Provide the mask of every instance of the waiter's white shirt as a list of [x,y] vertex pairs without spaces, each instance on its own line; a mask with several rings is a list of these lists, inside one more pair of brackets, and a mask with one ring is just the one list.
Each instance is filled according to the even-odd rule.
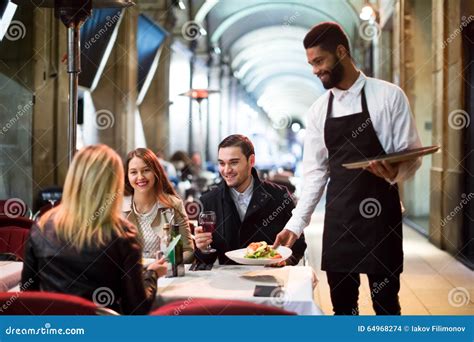
[[[328,162],[328,151],[325,144],[324,129],[330,92],[334,94],[331,117],[340,117],[361,112],[361,91],[364,86],[370,118],[376,134],[385,152],[389,153],[421,147],[421,144],[407,98],[402,89],[391,83],[368,77],[360,71],[360,75],[354,84],[347,90],[332,88],[317,99],[307,113],[307,126],[304,144],[303,165],[303,184],[301,197],[292,213],[292,217],[288,222],[285,228],[290,230],[300,236],[304,229],[310,222],[314,210],[321,197],[329,177]],[[421,165],[421,158],[401,163],[397,177],[391,183],[403,181],[411,177]]]

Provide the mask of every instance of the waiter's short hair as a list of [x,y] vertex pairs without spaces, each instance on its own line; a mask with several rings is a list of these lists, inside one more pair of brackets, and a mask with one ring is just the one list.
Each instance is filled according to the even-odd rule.
[[247,159],[253,154],[255,154],[254,146],[253,145],[249,138],[243,135],[238,134],[234,134],[227,137],[223,139],[220,143],[218,147],[218,151],[222,148],[229,147],[240,147],[241,151],[245,155]]
[[303,41],[304,48],[307,49],[318,46],[327,51],[334,53],[339,45],[343,45],[347,51],[347,52],[350,57],[350,49],[348,37],[340,25],[334,22],[323,22],[311,28],[311,29],[306,35]]

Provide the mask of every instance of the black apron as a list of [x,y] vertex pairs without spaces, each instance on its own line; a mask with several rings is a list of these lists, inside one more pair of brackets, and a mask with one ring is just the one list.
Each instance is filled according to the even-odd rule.
[[327,189],[326,208],[323,237],[322,269],[331,272],[382,274],[401,273],[403,266],[402,233],[402,215],[397,185],[391,185],[385,180],[372,174],[368,171],[359,169],[351,170],[344,168],[342,164],[358,161],[362,159],[384,155],[385,152],[378,139],[371,121],[367,106],[365,91],[361,90],[362,112],[341,117],[330,118],[334,96],[331,91],[329,99],[324,132],[329,161],[329,181]]

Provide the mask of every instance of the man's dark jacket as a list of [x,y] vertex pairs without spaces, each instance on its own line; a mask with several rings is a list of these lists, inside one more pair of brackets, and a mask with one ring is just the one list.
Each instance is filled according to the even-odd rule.
[[[255,169],[252,169],[254,184],[253,194],[242,223],[231,195],[230,189],[224,181],[216,188],[204,194],[200,199],[203,205],[203,211],[216,211],[217,221],[217,226],[213,236],[212,247],[218,251],[212,254],[202,254],[198,248],[195,252],[196,258],[205,263],[213,263],[218,256],[220,264],[235,264],[225,256],[225,252],[246,247],[252,242],[265,241],[272,245],[277,234],[283,229],[290,218],[295,205],[293,198],[285,187],[266,181],[260,180]],[[292,248],[293,254],[291,259],[287,260],[287,264],[296,264],[303,257],[306,245],[303,233]]]

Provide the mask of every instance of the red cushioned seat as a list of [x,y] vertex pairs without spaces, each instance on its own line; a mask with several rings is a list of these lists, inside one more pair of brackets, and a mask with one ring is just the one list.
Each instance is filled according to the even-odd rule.
[[183,301],[177,301],[166,305],[152,312],[151,315],[167,315],[165,316],[178,315],[295,315],[295,313],[291,312],[275,307],[255,303],[232,300],[208,299],[195,299],[191,298]]
[[13,253],[23,260],[24,253],[24,249],[30,230],[22,228],[14,227],[0,227],[0,253]]
[[[92,302],[83,298],[65,294],[46,292],[0,292],[0,307],[2,310],[1,314],[6,315],[96,315],[104,312],[104,309],[100,309]],[[113,310],[108,310],[108,313],[113,314]]]

